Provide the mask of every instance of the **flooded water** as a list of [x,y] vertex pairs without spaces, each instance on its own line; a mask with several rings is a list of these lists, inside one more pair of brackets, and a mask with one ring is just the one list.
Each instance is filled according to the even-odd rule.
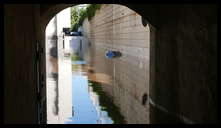
[[112,124],[113,122],[113,120],[109,117],[108,112],[101,110],[101,107],[99,101],[99,95],[95,92],[94,92],[92,87],[88,85],[90,84],[89,83],[87,75],[86,76],[87,73],[82,70],[82,64],[86,64],[86,62],[82,61],[74,61],[76,62],[72,62],[72,65],[78,68],[72,68],[72,106],[73,108],[72,113],[73,113],[72,117],[68,118],[71,120],[64,123],[69,124]]
[[[46,91],[47,97],[47,124],[113,124],[117,123],[118,124],[125,123],[123,116],[120,114],[119,109],[115,105],[112,98],[103,91],[102,87],[111,87],[112,79],[110,75],[96,71],[93,66],[92,66],[85,61],[81,60],[85,55],[82,54],[86,52],[86,46],[81,49],[80,54],[73,56],[65,56],[67,49],[62,46],[62,40],[58,38],[57,43],[53,40],[48,40],[48,44],[47,61],[47,87]],[[56,46],[57,52],[57,56],[53,56],[50,51]],[[66,37],[64,42],[71,42],[72,37]],[[84,45],[88,44],[87,43],[84,38]]]
[[88,66],[86,62],[81,60],[73,61],[69,58],[64,58],[58,61],[58,71],[57,76],[52,78],[48,78],[48,88],[47,92],[48,98],[47,124],[57,124],[65,124],[105,124],[124,123],[123,118],[120,114],[117,107],[112,103],[112,99],[105,94],[101,89],[102,83],[107,83],[110,81],[108,75],[102,74],[98,74],[90,71],[94,68]]

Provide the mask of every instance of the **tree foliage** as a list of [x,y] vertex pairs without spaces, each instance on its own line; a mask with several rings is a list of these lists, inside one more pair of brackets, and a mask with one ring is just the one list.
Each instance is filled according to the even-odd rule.
[[85,18],[88,18],[88,20],[91,20],[94,16],[96,12],[96,10],[100,9],[101,8],[101,4],[91,4],[87,6],[86,9],[79,9],[76,7],[72,7],[71,10],[71,30],[73,31],[77,31],[78,27],[80,27],[82,24]]
[[88,6],[86,10],[87,12],[88,20],[91,20],[92,18],[92,16],[93,18],[96,12],[97,9],[98,11],[101,7],[101,4],[94,4],[89,6]]
[[78,12],[76,7],[72,7],[71,10],[71,25],[73,25],[77,23],[79,18]]

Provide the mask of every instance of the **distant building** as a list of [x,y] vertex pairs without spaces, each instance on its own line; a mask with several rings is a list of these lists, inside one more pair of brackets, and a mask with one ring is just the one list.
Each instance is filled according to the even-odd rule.
[[[59,48],[57,43],[59,38],[60,39],[66,40],[63,38],[65,38],[63,30],[65,28],[70,28],[71,26],[71,10],[70,8],[66,8],[53,17],[49,23],[46,29],[46,54],[50,56],[58,58],[56,54],[58,53],[57,51]],[[70,47],[69,42],[65,41],[60,41],[62,44],[62,49],[67,53],[71,51],[69,51]]]
[[[69,52],[69,48],[70,48],[69,42],[63,32],[63,28],[70,28],[71,26],[71,12],[70,8],[68,8],[63,10],[53,17],[49,23],[46,29],[46,62],[47,76],[54,73],[59,73],[57,80],[57,82],[53,82],[48,76],[47,79],[47,85],[48,83],[47,90],[47,123],[52,124],[56,123],[60,123],[62,124],[67,121],[68,121],[68,118],[72,116],[72,98],[71,94],[72,89],[71,78],[71,60],[65,59],[64,61],[64,53]],[[70,63],[70,67],[69,65],[65,65],[67,62]],[[57,91],[57,92],[53,90],[56,90],[56,86],[58,86]],[[66,86],[61,86],[64,85]],[[54,102],[57,101],[59,102]]]

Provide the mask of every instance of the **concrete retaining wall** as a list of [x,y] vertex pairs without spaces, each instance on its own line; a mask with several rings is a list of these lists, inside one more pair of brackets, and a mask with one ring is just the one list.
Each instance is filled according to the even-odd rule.
[[[120,109],[120,111],[125,118],[128,123],[149,123],[149,105],[147,100],[146,105],[142,105],[142,98],[144,94],[149,94],[149,59],[150,49],[149,26],[143,27],[141,20],[141,16],[136,13],[130,9],[126,7],[119,5],[115,5],[109,4],[107,5],[103,5],[99,11],[97,11],[95,17],[91,21],[85,20],[83,24],[85,33],[91,43],[91,60],[90,64],[94,67],[96,73],[103,73],[108,75],[112,78],[112,82],[108,85],[103,85],[103,89],[111,96],[112,96],[116,104]],[[107,59],[104,55],[106,50],[110,50],[110,49],[119,51],[122,53],[122,57],[114,59]]]
[[[129,123],[149,123],[149,110],[150,112],[150,122],[155,123],[212,123],[216,122],[217,114],[216,79],[216,38],[217,24],[215,21],[215,5],[159,5],[156,13],[158,21],[156,22],[157,26],[143,27],[141,23],[141,17],[134,12],[120,5],[103,5],[100,11],[97,11],[96,16],[90,21],[85,20],[84,24],[86,35],[92,43],[92,51],[89,58],[91,64],[95,66],[96,72],[102,72],[110,75],[113,79],[112,86],[104,86],[103,88],[115,99],[115,103],[121,108],[121,112],[126,118]],[[120,59],[108,60],[104,57],[104,52],[109,49],[120,50],[123,55]],[[146,105],[144,108],[141,104],[141,100],[144,93],[148,94],[150,106]],[[147,14],[148,8],[143,10]]]

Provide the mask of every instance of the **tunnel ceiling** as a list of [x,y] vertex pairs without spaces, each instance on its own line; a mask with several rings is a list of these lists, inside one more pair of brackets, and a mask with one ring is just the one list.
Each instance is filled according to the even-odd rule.
[[[121,4],[119,5],[126,6],[133,10],[142,16],[146,19],[147,19],[150,24],[156,27],[157,26],[156,21],[157,21],[156,9],[156,5],[150,4]],[[42,24],[44,27],[45,28],[49,22],[51,18],[52,18],[58,13],[62,10],[68,7],[74,6],[78,4],[43,4],[45,5],[40,5],[40,12],[41,16]]]
[[[207,19],[207,21],[212,22],[217,21],[212,17],[215,17],[216,13],[216,6],[218,6],[213,4],[211,5],[199,4],[195,5],[189,4],[144,4],[121,4],[119,5],[126,6],[139,14],[144,18],[153,26],[157,28],[160,27],[160,24],[164,24],[165,20],[167,20],[167,22],[173,22],[177,20],[175,19],[180,19],[177,17],[180,17],[180,10],[184,9],[190,9],[190,10],[194,9],[196,14]],[[74,6],[79,4],[42,4],[44,5],[40,5],[41,22],[44,28],[46,28],[47,25],[52,18],[58,13],[64,9],[68,7]],[[215,14],[213,15],[210,14]]]
[[40,12],[42,15],[45,11],[46,13],[46,10],[56,5],[57,4],[43,4],[45,5],[40,5]]

